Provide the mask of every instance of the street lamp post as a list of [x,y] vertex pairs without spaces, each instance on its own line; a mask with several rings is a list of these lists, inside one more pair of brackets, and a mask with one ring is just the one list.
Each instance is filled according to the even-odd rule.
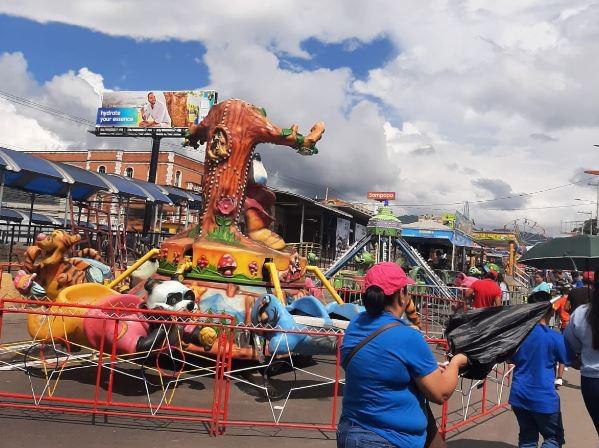
[[[599,182],[596,185],[597,189],[596,210],[595,227],[597,230],[597,228],[599,221]],[[599,176],[599,170],[585,170],[584,173],[597,176],[598,174]]]

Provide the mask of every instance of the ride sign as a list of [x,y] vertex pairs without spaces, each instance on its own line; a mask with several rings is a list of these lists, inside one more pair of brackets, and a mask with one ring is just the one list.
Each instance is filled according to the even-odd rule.
[[395,200],[395,192],[368,192],[367,194],[367,198],[373,200],[381,201],[390,200]]

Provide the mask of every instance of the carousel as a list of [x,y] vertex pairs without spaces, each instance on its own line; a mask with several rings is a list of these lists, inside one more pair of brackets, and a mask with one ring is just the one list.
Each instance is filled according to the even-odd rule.
[[[159,248],[153,249],[115,278],[111,278],[111,269],[99,261],[93,250],[71,253],[80,238],[58,229],[49,235],[38,235],[34,245],[27,250],[25,268],[14,277],[14,284],[23,295],[62,304],[93,305],[103,310],[73,307],[71,315],[49,317],[32,314],[28,316],[27,329],[37,340],[50,338],[71,342],[96,349],[106,329],[95,316],[112,308],[143,316],[152,310],[227,316],[239,327],[259,326],[283,330],[309,328],[344,329],[351,318],[362,310],[356,305],[343,303],[336,291],[318,268],[311,265],[294,250],[286,250],[285,241],[271,229],[274,194],[266,188],[266,172],[255,149],[261,143],[292,147],[299,155],[310,156],[318,153],[316,145],[325,131],[324,123],[317,122],[306,135],[299,134],[297,125],[282,129],[270,121],[265,110],[238,99],[230,99],[214,106],[204,120],[189,129],[185,144],[195,147],[206,143],[205,174],[203,181],[204,201],[200,224],[163,242]],[[176,336],[189,350],[203,353],[218,352],[217,331],[207,326],[200,327],[174,323],[170,328],[139,324],[120,329],[114,350],[119,354],[135,353],[166,345]],[[281,335],[274,331],[261,338],[243,338],[243,330],[236,330],[233,357],[255,360],[267,354],[277,354]],[[306,333],[287,338],[286,351],[309,355],[335,352],[337,338],[313,337]],[[247,232],[241,231],[243,221]]]

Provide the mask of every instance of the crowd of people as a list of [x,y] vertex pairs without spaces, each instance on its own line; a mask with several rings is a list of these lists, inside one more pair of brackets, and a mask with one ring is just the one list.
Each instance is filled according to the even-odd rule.
[[[346,380],[342,413],[338,428],[337,443],[339,448],[375,446],[380,447],[444,447],[428,402],[440,404],[449,399],[455,389],[460,369],[468,364],[467,356],[454,353],[449,362],[439,363],[420,332],[402,317],[411,301],[407,286],[415,282],[395,263],[378,263],[366,273],[363,301],[366,311],[353,320],[346,330],[341,351]],[[547,312],[524,340],[509,362],[514,366],[509,402],[519,425],[519,448],[538,447],[539,437],[543,437],[542,448],[562,447],[565,441],[558,390],[563,383],[563,371],[570,366],[581,370],[581,395],[599,436],[599,280],[599,274],[555,271],[534,273],[534,284],[527,303],[547,302]],[[458,275],[457,282],[464,288],[471,307],[482,308],[506,305],[505,292],[500,285],[502,280],[498,272],[490,268],[481,278],[466,274]]]

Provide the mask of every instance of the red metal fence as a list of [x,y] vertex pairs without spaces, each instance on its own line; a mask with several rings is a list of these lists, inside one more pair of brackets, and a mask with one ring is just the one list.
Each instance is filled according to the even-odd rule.
[[[0,299],[0,374],[5,381],[0,381],[0,407],[95,415],[174,420],[202,423],[211,435],[223,434],[228,426],[265,427],[335,431],[338,418],[344,378],[340,363],[341,330],[308,328],[293,330],[238,325],[227,315],[164,312],[117,307],[103,308],[95,306],[10,299]],[[510,370],[503,366],[495,369],[485,382],[462,380],[451,404],[444,404],[438,422],[442,433],[447,434],[505,407],[505,387],[509,385]],[[211,327],[217,331],[217,340],[209,354],[176,340],[159,344],[144,352],[122,353],[116,347],[128,327],[134,325],[195,328]],[[425,337],[442,358],[446,343],[433,316],[445,316],[455,305],[437,297],[423,295],[414,297],[423,318]],[[298,358],[290,349],[290,338],[299,337],[320,338],[335,349],[331,355]],[[93,319],[102,336],[92,347],[82,341],[78,327],[85,319]],[[237,346],[249,344],[262,360],[258,363],[235,361]],[[258,350],[269,335],[278,335],[276,354]]]
[[[226,418],[226,396],[225,371],[230,368],[232,339],[231,318],[225,315],[207,315],[144,310],[118,307],[102,308],[94,306],[59,303],[43,303],[24,300],[0,299],[0,367],[4,377],[15,381],[1,382],[7,390],[0,390],[0,407],[22,409],[55,411],[68,413],[203,422],[211,433],[215,433],[220,420]],[[171,327],[176,326],[202,327],[209,326],[218,330],[214,356],[191,353],[181,341],[175,344],[157,344],[147,351],[127,354],[118,352],[119,339],[134,325]],[[87,319],[94,320],[101,337],[93,348],[81,343],[80,325]],[[191,401],[181,390],[197,379],[208,380],[212,394],[209,398],[200,393]],[[16,377],[25,374],[28,381]],[[31,329],[32,337],[27,332],[27,325]]]

